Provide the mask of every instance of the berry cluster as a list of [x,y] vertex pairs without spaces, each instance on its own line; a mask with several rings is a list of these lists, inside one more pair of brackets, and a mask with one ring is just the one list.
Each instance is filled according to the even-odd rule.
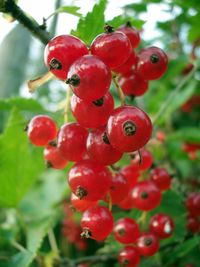
[[186,202],[185,200],[185,205],[188,212],[187,219],[187,229],[191,232],[195,234],[200,232],[200,193],[196,192],[191,192],[187,197]]
[[[145,48],[137,54],[134,49],[138,47],[140,40],[139,32],[128,23],[116,31],[109,25],[105,25],[105,32],[97,36],[90,45],[90,50],[79,38],[69,35],[62,35],[54,38],[46,45],[44,58],[46,65],[53,74],[68,84],[73,93],[71,100],[71,111],[77,122],[67,122],[58,129],[50,117],[42,115],[34,117],[27,126],[28,137],[35,146],[45,146],[44,156],[48,166],[58,169],[64,168],[69,160],[75,163],[68,173],[68,182],[72,192],[71,203],[78,211],[83,212],[81,222],[82,232],[80,236],[102,241],[113,231],[117,241],[127,245],[119,254],[119,262],[124,266],[135,266],[139,263],[140,255],[151,256],[159,250],[159,239],[167,238],[172,234],[173,222],[169,216],[162,214],[157,214],[150,220],[150,233],[140,233],[139,227],[133,219],[129,218],[120,219],[115,225],[111,209],[111,204],[117,205],[123,209],[135,208],[142,211],[149,211],[160,205],[162,192],[170,187],[170,177],[164,168],[153,168],[147,180],[144,172],[151,167],[153,160],[151,153],[144,148],[152,135],[152,124],[148,115],[138,107],[123,104],[122,95],[133,96],[141,96],[148,90],[148,81],[160,78],[166,72],[168,59],[166,55],[161,49],[154,47]],[[119,161],[124,153],[130,153],[131,163],[114,173],[109,166]],[[112,80],[118,91],[122,103],[120,107],[114,108],[114,98],[109,90]],[[108,202],[109,208],[99,205],[98,201]],[[68,239],[73,231],[69,230]],[[140,150],[139,155],[135,152]]]

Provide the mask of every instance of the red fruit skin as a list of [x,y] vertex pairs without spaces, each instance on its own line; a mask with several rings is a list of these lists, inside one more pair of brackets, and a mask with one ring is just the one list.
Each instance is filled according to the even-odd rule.
[[80,83],[79,84],[75,86],[71,85],[70,86],[74,94],[79,97],[85,101],[89,102],[92,101],[99,99],[105,95],[108,91],[111,83],[111,73],[109,69],[98,57],[90,55],[85,55],[74,62],[71,66],[68,73],[68,79],[69,79],[74,75],[78,75],[80,79]]
[[49,165],[51,167],[57,169],[64,169],[68,162],[67,161],[67,160],[62,157],[59,152],[57,147],[55,146],[48,145],[44,150],[44,158],[47,163],[47,167]]
[[[136,107],[130,106],[121,106],[123,107],[115,108],[108,120],[107,129],[108,138],[112,146],[118,150],[122,152],[132,152],[137,150],[143,147],[149,140],[151,136],[152,132],[152,125],[150,119],[145,112],[140,109]],[[130,122],[135,125],[136,129],[134,135],[127,135],[124,130],[125,124]]]
[[129,39],[131,43],[132,47],[133,48],[137,48],[140,43],[141,39],[140,38],[139,31],[133,27],[124,25],[123,25],[117,29],[119,30],[117,31],[120,31],[124,33]]
[[96,206],[90,208],[84,212],[81,221],[81,226],[83,230],[83,232],[88,230],[91,234],[91,238],[100,241],[105,239],[112,231],[114,223],[112,214],[111,213],[108,208],[101,206]]
[[137,166],[129,165],[128,166],[124,166],[121,170],[120,168],[120,173],[124,176],[128,184],[129,189],[133,188],[133,186],[135,186],[138,180],[139,176],[139,170]]
[[123,154],[123,153],[113,148],[106,137],[106,139],[104,142],[105,131],[105,127],[101,127],[103,128],[96,129],[92,131],[88,134],[87,142],[86,147],[87,145],[87,152],[89,156],[90,159],[103,165],[111,165],[119,161]]
[[33,117],[30,121],[28,125],[27,134],[30,141],[30,142],[36,146],[45,146],[47,145],[49,141],[51,141],[55,139],[57,134],[57,128],[55,123],[49,116],[43,115],[40,115]]
[[142,181],[137,183],[130,193],[132,200],[132,206],[140,210],[145,211],[149,211],[155,208],[160,204],[161,200],[161,193],[160,191],[153,182],[149,181]]
[[124,94],[124,95],[131,96],[142,96],[148,89],[148,81],[143,78],[139,73],[135,71],[132,71],[128,74],[130,75],[123,76],[120,78],[119,83]]
[[80,188],[85,190],[87,194],[82,197],[82,199],[90,201],[96,201],[102,199],[108,191],[110,187],[111,183],[111,174],[109,170],[105,167],[104,166],[89,160],[85,160],[78,162],[71,168],[69,172],[68,179],[69,185],[73,193],[79,197],[80,199],[79,192]]
[[125,75],[131,71],[131,69],[134,69],[137,63],[137,57],[134,51],[133,50],[129,57],[124,64],[121,65],[117,68],[113,69],[114,72],[119,73],[123,75],[123,74]]
[[142,149],[141,152],[141,163],[140,161],[140,157],[139,153],[136,153],[131,161],[131,163],[132,165],[137,167],[138,169],[143,171],[148,169],[152,166],[153,162],[153,157],[150,151],[146,150],[147,149]]
[[108,33],[104,33],[99,35],[93,40],[90,49],[91,47],[91,52],[94,56],[95,55],[101,59],[111,70],[116,68],[120,66],[126,62],[130,55],[132,50],[131,44],[129,40],[125,34],[121,32],[115,31],[116,32]]
[[72,193],[71,196],[70,200],[72,205],[77,211],[82,212],[83,212],[89,208],[93,206],[97,205],[97,201],[90,201],[83,199],[79,199],[76,195]]
[[120,219],[116,222],[114,227],[113,230],[114,236],[117,241],[124,244],[132,244],[136,242],[140,235],[139,227],[138,225],[133,219],[129,218],[123,218],[121,219]]
[[52,69],[51,71],[54,75],[63,80],[67,79],[67,74],[70,67],[74,62],[76,60],[82,56],[88,54],[88,50],[85,44],[78,38],[74,36],[70,35],[61,35],[56,37],[55,37],[51,40],[49,42],[45,48],[44,56],[44,60],[47,67],[50,69],[50,65],[51,60],[55,58],[56,59],[60,62],[62,66],[62,70],[54,70]]
[[191,215],[196,216],[200,216],[200,193],[198,192],[193,192],[189,194],[186,200],[186,207]]
[[118,205],[121,209],[125,210],[129,210],[133,208],[132,198],[130,192],[132,191],[129,191],[127,195]]
[[161,214],[156,214],[151,218],[150,223],[150,228],[151,232],[158,236],[159,239],[163,239],[168,238],[173,234],[174,227],[174,223],[171,217],[167,215]]
[[[139,54],[138,56],[137,71],[142,75],[144,79],[149,80],[153,80],[158,79],[166,72],[168,63],[168,58],[166,54],[160,48],[156,47],[150,47],[143,49]],[[153,63],[151,60],[152,55],[156,55],[159,58],[157,62]]]
[[192,234],[199,233],[200,231],[200,222],[199,218],[191,215],[190,214],[187,218],[187,222],[186,227],[189,232],[194,233]]
[[103,104],[100,106],[92,102],[86,102],[84,101],[80,98],[73,94],[71,98],[71,109],[74,116],[80,125],[87,128],[97,128],[106,124],[109,117],[114,108],[114,101],[112,96],[108,91],[103,98]]
[[77,123],[65,123],[61,128],[58,134],[57,141],[57,146],[60,153],[63,157],[69,161],[79,161],[85,158],[86,152],[87,152],[86,147],[86,142],[88,134],[87,130]]
[[118,259],[119,264],[123,265],[121,266],[132,267],[137,267],[140,262],[140,256],[136,247],[130,246],[126,246],[119,252]]
[[137,241],[137,248],[140,254],[140,255],[145,256],[152,256],[158,252],[159,248],[160,247],[158,238],[153,233],[149,232],[150,233],[145,233],[140,236]]
[[168,173],[164,168],[158,167],[151,170],[150,175],[150,177],[149,177],[151,181],[155,183],[158,188],[162,191],[168,190],[170,188],[171,184],[171,178]]
[[118,204],[127,196],[129,189],[128,184],[124,176],[119,173],[116,173],[112,178],[110,189],[110,195],[112,200],[112,204]]

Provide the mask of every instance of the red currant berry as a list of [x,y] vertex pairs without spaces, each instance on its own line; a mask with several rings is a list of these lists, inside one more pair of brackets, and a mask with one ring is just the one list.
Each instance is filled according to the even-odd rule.
[[122,218],[124,219],[119,219],[116,223],[113,230],[114,236],[117,241],[124,244],[128,244],[135,243],[136,241],[139,237],[140,233],[138,224],[132,219],[130,218]]
[[72,193],[71,195],[71,199],[70,200],[72,205],[77,211],[82,212],[83,212],[89,208],[96,205],[98,203],[95,201],[90,201],[83,199],[79,199],[76,195]]
[[189,231],[194,234],[197,233],[199,233],[200,231],[200,222],[198,218],[199,217],[197,217],[190,215],[189,215],[187,219],[187,222],[186,227],[188,230]]
[[119,252],[118,259],[119,264],[124,267],[137,267],[140,262],[140,256],[136,248],[132,246],[126,246]]
[[44,60],[46,65],[52,72],[55,75],[61,79],[65,80],[67,78],[67,74],[70,67],[74,62],[76,60],[80,57],[84,55],[88,54],[88,50],[86,46],[81,40],[74,36],[70,35],[60,35],[50,40],[45,49],[44,56]]
[[124,166],[121,170],[120,168],[120,173],[124,176],[128,184],[128,187],[131,188],[136,185],[137,182],[139,177],[139,170],[137,166],[129,165],[128,166]]
[[66,83],[70,84],[70,86],[73,91],[75,95],[88,102],[100,99],[106,94],[109,89],[111,82],[111,73],[109,69],[98,57],[90,55],[85,55],[74,62],[71,66],[69,70]]
[[114,223],[112,214],[111,213],[108,208],[101,206],[96,206],[90,208],[84,212],[81,221],[81,226],[83,231],[81,235],[86,238],[90,238],[101,241],[105,239],[112,231]]
[[139,31],[133,27],[132,27],[130,22],[127,22],[126,25],[124,25],[118,28],[118,31],[120,31],[124,33],[129,39],[131,43],[132,47],[133,48],[137,48],[140,43],[140,38]]
[[78,122],[79,123],[84,127],[89,128],[97,128],[106,124],[109,117],[114,108],[114,101],[112,95],[108,92],[107,91],[106,95],[99,99],[95,101],[91,102],[86,102],[81,99],[75,95],[73,93],[71,100],[71,109],[74,116]]
[[67,164],[67,160],[61,156],[59,152],[57,147],[53,145],[48,145],[44,150],[44,158],[46,162],[47,166],[47,167],[51,167],[57,169],[64,169]]
[[137,242],[137,246],[139,253],[143,256],[151,256],[157,253],[159,249],[159,242],[157,237],[152,233],[144,233],[138,238]]
[[167,238],[171,236],[173,232],[174,228],[174,223],[171,217],[167,215],[161,214],[157,214],[153,216],[150,221],[150,228],[151,232],[158,236],[161,239]]
[[153,80],[158,79],[165,73],[167,69],[168,59],[166,54],[160,48],[154,47],[148,47],[150,48],[143,49],[138,56],[139,58],[138,57],[137,71],[142,75],[144,79],[149,80]]
[[153,157],[150,151],[146,150],[147,149],[142,149],[141,152],[141,160],[140,157],[139,153],[135,153],[137,154],[133,155],[133,159],[131,160],[131,164],[138,167],[139,170],[143,170],[143,171],[148,169],[152,166],[153,162]]
[[120,85],[124,95],[131,96],[142,96],[148,89],[148,81],[143,78],[137,71],[131,71],[133,72],[129,72],[126,76],[122,76],[119,81],[119,85]]
[[118,161],[119,161],[122,156],[121,152],[112,147],[107,137],[107,135],[103,126],[102,128],[96,129],[89,133],[87,140],[87,152],[89,156],[90,159],[99,163],[103,165],[111,165]]
[[108,26],[105,26],[106,33],[101,34],[96,37],[93,41],[91,45],[91,52],[92,54],[97,56],[111,69],[117,68],[118,67],[126,62],[130,55],[132,50],[131,44],[129,40],[125,34],[117,31],[115,32],[112,27],[107,25]]
[[132,200],[131,191],[130,189],[127,195],[118,205],[121,209],[125,210],[129,210],[133,208]]
[[198,192],[193,192],[189,194],[186,200],[186,206],[190,214],[194,216],[200,216],[200,193]]
[[43,115],[39,115],[32,118],[27,127],[27,132],[30,142],[36,146],[46,146],[48,143],[49,142],[55,139],[57,134],[57,128],[55,122],[48,116]]
[[77,123],[65,123],[61,128],[58,134],[58,144],[57,146],[61,155],[66,159],[70,161],[79,161],[83,159],[86,153],[86,142],[88,134],[87,130]]
[[130,193],[132,198],[132,206],[140,210],[147,211],[149,211],[155,208],[160,204],[161,200],[161,193],[160,191],[153,182],[149,181],[142,181],[137,183]]
[[136,107],[130,106],[123,106],[115,109],[112,113],[108,120],[107,128],[108,138],[112,146],[118,150],[122,152],[132,152],[137,150],[143,147],[149,140],[151,136],[152,130],[152,125],[150,119],[145,112],[140,109]]
[[171,184],[171,178],[168,173],[164,168],[158,167],[151,170],[150,175],[150,180],[152,180],[161,191],[168,190],[170,188]]
[[90,201],[96,201],[102,199],[108,191],[110,187],[111,183],[111,174],[107,168],[97,163],[88,160],[84,160],[77,163],[73,166],[69,172],[69,185],[73,193],[80,199],[82,199]]
[[134,51],[132,51],[131,55],[129,57],[126,62],[117,68],[113,69],[114,72],[119,73],[123,75],[125,75],[131,71],[131,69],[135,68],[135,66],[137,62],[137,57]]
[[129,190],[128,184],[124,176],[119,173],[116,173],[113,177],[112,175],[112,180],[110,188],[110,195],[112,200],[112,204],[117,204],[121,202],[127,195]]

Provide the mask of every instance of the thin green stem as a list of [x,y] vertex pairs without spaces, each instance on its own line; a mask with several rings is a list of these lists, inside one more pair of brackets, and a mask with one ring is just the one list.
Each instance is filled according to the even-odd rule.
[[113,75],[113,82],[115,86],[121,103],[121,105],[124,105],[125,103],[125,98],[121,88],[118,82],[118,77],[115,75]]

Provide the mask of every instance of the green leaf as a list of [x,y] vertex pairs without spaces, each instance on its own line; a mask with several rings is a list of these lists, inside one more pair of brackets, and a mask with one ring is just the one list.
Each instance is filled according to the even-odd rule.
[[132,4],[129,4],[125,6],[124,7],[125,11],[126,9],[131,10],[138,13],[145,12],[147,12],[147,5],[144,3],[136,3]]
[[26,134],[23,130],[25,125],[25,121],[22,115],[18,111],[17,109],[14,109],[11,114],[4,132],[0,137],[0,166],[1,170],[0,175],[0,206],[4,206],[9,207],[17,206],[22,198],[36,180],[39,174],[44,168],[41,152],[41,149],[35,148],[31,145],[30,145]]
[[145,22],[145,21],[137,19],[135,19],[132,17],[126,16],[122,16],[120,15],[113,18],[113,19],[107,22],[108,24],[112,26],[116,29],[120,26],[126,24],[127,21],[129,21],[133,27],[135,27],[139,29],[141,29]]
[[75,16],[80,17],[83,15],[77,11],[81,10],[80,9],[80,7],[70,6],[64,6],[60,7],[54,11],[51,15],[49,15],[47,19],[48,19],[54,15],[60,13],[67,13]]
[[29,99],[18,97],[14,97],[12,98],[0,99],[0,110],[12,110],[14,106],[15,107],[19,110],[23,110],[27,111],[36,112],[44,111],[44,109],[40,103],[33,99]]
[[78,37],[82,40],[87,44],[89,45],[94,38],[99,34],[103,32],[103,28],[105,24],[105,19],[104,14],[107,2],[107,0],[100,0],[98,4],[95,4],[92,11],[88,13],[85,17],[81,18],[80,19],[76,30],[72,30],[71,33],[72,34]]
[[200,133],[199,135],[200,129],[196,127],[186,127],[188,128],[183,128],[174,132],[170,133],[167,137],[167,139],[169,142],[173,140],[175,140],[187,142],[196,143],[200,143]]

